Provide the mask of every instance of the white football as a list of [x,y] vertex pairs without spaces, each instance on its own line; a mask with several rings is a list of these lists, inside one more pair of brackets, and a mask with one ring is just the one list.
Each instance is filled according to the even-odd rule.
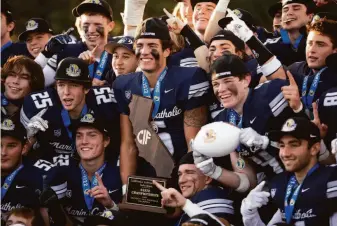
[[239,137],[240,129],[237,127],[231,124],[223,122],[213,122],[202,127],[196,136],[194,140],[191,145],[193,150],[197,151],[202,154],[209,157],[222,157],[227,155],[234,151],[238,147],[239,143]]

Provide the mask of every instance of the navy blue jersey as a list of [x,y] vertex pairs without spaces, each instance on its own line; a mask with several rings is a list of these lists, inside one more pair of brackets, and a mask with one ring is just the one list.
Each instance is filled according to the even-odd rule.
[[302,61],[300,62],[296,62],[288,66],[288,70],[294,75],[295,74],[300,76],[301,74],[302,76],[309,75],[313,75],[314,73],[312,69],[310,69],[306,61]]
[[1,68],[5,64],[10,57],[17,55],[24,55],[33,58],[29,52],[26,46],[26,43],[16,42],[18,43],[8,43],[8,46],[1,51]]
[[[80,43],[72,44],[67,44],[64,50],[56,55],[56,65],[60,64],[59,63],[59,62],[68,57],[77,57],[83,52],[88,50],[88,48],[86,44],[82,42],[78,42]],[[102,76],[105,76],[112,67],[111,68],[112,55],[108,53],[108,57],[105,68],[102,74]],[[95,72],[99,64],[99,62],[95,61],[94,63],[94,67],[93,71]],[[50,65],[53,69],[53,66],[49,64],[49,67]],[[93,75],[91,75],[89,76],[93,77]]]
[[[234,220],[234,214],[233,201],[229,198],[230,190],[228,189],[217,187],[210,187],[196,193],[190,200],[195,204],[196,204],[202,209],[216,216],[216,217],[226,219],[230,223],[234,225],[233,218]],[[189,216],[187,214],[183,214],[180,219],[177,225],[181,225],[188,220],[189,220]]]
[[[243,109],[242,128],[246,128],[250,127],[260,134],[265,135],[272,130],[279,130],[286,119],[287,119],[295,114],[289,106],[287,101],[285,100],[281,91],[282,86],[288,85],[288,81],[277,79],[276,80],[268,81],[259,85],[254,89],[250,90]],[[256,165],[256,169],[257,173],[263,173],[270,179],[275,173],[277,174],[283,172],[283,166],[278,155],[278,150],[272,142],[266,150],[251,150],[243,145],[241,145],[241,152],[243,156],[249,157]],[[219,121],[230,122],[229,118],[228,109],[224,109],[217,114],[213,121]],[[240,122],[236,122],[237,125]]]
[[[204,71],[199,68],[170,67],[161,85],[160,99],[160,104],[157,115],[153,120],[158,128],[157,131],[158,135],[161,139],[176,161],[177,161],[186,153],[188,148],[185,139],[183,123],[184,115],[185,111],[197,108],[201,106],[206,106],[208,101],[209,86],[209,82]],[[129,114],[129,108],[128,106],[131,100],[132,94],[142,96],[142,71],[121,76],[118,76],[113,85],[114,93],[120,113],[127,115]]]
[[[337,73],[335,69],[331,68],[328,68],[321,73],[317,88],[314,94],[313,101],[314,101],[318,100],[323,93],[330,89],[334,87],[337,87]],[[299,89],[300,94],[304,92],[303,87],[303,83],[305,75],[306,74],[296,74],[296,72],[293,73],[294,77]],[[306,92],[308,96],[310,88],[314,80],[316,74],[312,71],[310,71],[308,79]],[[300,65],[301,64],[297,65],[300,66]]]
[[[49,88],[39,92],[33,93],[26,97],[21,112],[21,122],[26,128],[30,119],[43,109],[46,108],[48,109],[42,118],[48,121],[48,129],[44,132],[39,132],[37,135],[37,141],[39,145],[39,150],[41,150],[43,158],[47,158],[46,161],[51,161],[54,157],[62,155],[71,155],[74,151],[74,139],[70,138],[67,130],[62,119],[61,112],[63,108],[58,96],[57,91],[53,88]],[[112,140],[110,141],[111,146],[114,150],[119,148],[119,115],[111,87],[93,87],[86,96],[86,104],[88,109],[88,113],[92,113],[98,116],[94,117],[103,117],[109,127],[109,134]],[[70,130],[71,132],[71,126],[79,122],[79,118],[78,120],[71,120]],[[62,156],[60,161],[64,161]],[[58,161],[53,163],[58,164]]]
[[328,150],[331,150],[331,142],[332,140],[337,138],[337,86],[333,88],[324,93],[320,96],[318,107],[319,116],[322,123],[326,124],[328,127],[328,131],[326,136],[324,139],[326,146],[327,144]]
[[[329,219],[337,210],[337,165],[331,166],[320,166],[310,175],[306,177],[302,184],[301,190],[296,201],[292,218],[291,225],[304,225],[306,226],[329,225]],[[285,213],[284,208],[285,196],[289,179],[293,174],[285,172],[274,178],[270,185],[272,202],[281,210],[282,215],[282,219],[285,223]]]
[[304,61],[306,60],[305,56],[306,38],[304,35],[301,39],[297,48],[292,45],[287,43],[280,37],[269,39],[266,40],[264,44],[281,62],[283,64],[287,66],[292,64],[295,62]]
[[168,64],[169,68],[171,66],[190,67],[198,67],[198,63],[196,58],[194,54],[194,50],[192,48],[186,47],[180,51],[170,56]]
[[[56,185],[50,187],[56,192],[61,202],[66,213],[74,223],[81,224],[87,216],[92,215],[101,215],[106,208],[95,199],[91,210],[89,210],[86,204],[84,196],[84,192],[82,186],[82,179],[81,170],[77,161],[71,161],[71,162],[68,168],[59,169],[58,179],[54,179]],[[107,163],[101,175],[104,186],[106,187],[110,196],[113,201],[117,204],[121,201],[122,197],[122,183],[120,178],[120,174],[119,167]]]
[[[43,179],[42,175],[36,168],[31,166],[27,164],[24,164],[23,168],[17,173],[14,179],[9,187],[7,192],[1,201],[1,216],[3,220],[12,209],[24,207],[35,208],[39,208],[40,206],[38,197],[41,193],[43,189]],[[6,177],[1,176],[1,185],[3,187]]]

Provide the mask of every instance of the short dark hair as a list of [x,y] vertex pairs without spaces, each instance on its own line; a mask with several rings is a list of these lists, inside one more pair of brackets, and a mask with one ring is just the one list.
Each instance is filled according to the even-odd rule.
[[22,217],[26,219],[32,219],[32,226],[44,226],[45,224],[41,215],[39,211],[40,210],[28,208],[24,207],[20,208],[17,208],[12,210],[9,214],[7,219],[8,221],[9,217],[13,215]]
[[331,20],[324,17],[325,18],[320,19],[316,22],[307,25],[307,30],[308,34],[310,31],[315,31],[325,36],[328,36],[330,39],[333,45],[333,48],[337,48],[337,21]]
[[44,89],[45,81],[44,75],[41,66],[38,64],[33,60],[26,56],[22,55],[18,55],[10,58],[8,60],[3,66],[1,78],[4,80],[8,77],[9,73],[14,70],[14,68],[18,69],[20,72],[24,66],[26,69],[30,74],[30,80],[29,85],[30,83],[31,92],[35,92],[40,91]]

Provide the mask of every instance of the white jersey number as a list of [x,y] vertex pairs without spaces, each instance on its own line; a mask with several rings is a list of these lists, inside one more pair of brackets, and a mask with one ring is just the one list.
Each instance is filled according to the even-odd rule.
[[42,93],[37,93],[32,95],[32,98],[37,109],[45,108],[49,106],[53,106],[52,100],[50,98],[48,92],[44,92]]

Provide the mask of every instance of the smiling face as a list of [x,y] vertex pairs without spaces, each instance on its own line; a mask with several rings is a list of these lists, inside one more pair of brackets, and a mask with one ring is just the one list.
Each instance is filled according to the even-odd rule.
[[18,67],[14,66],[13,70],[9,71],[5,80],[4,87],[5,85],[5,91],[4,93],[6,97],[10,100],[18,100],[23,98],[28,94],[31,92],[30,79],[31,81],[31,75],[25,67],[23,65],[21,70],[18,69]]
[[82,109],[85,103],[85,96],[88,92],[89,90],[84,88],[84,86],[80,84],[69,81],[58,80],[57,82],[56,80],[56,86],[57,92],[64,109],[68,111],[72,111],[81,112]]
[[228,40],[215,40],[210,44],[209,51],[209,58],[212,65],[214,61],[224,54],[225,51],[227,51],[231,53],[231,54],[238,55],[241,57],[242,57],[242,53],[236,52],[236,49],[232,42]]
[[235,109],[240,106],[245,102],[246,92],[247,91],[250,80],[250,76],[246,76],[242,79],[240,81],[239,77],[233,76],[226,77],[222,78],[216,78],[215,72],[214,74],[213,72],[212,79],[212,84],[214,93],[217,98],[222,104],[224,108],[230,108]]
[[105,149],[108,145],[110,141],[108,138],[104,138],[104,134],[95,128],[91,127],[81,127],[77,129],[76,134],[76,149],[81,159],[82,160],[87,161],[96,159],[102,157],[104,157],[104,151]]
[[300,139],[298,139],[292,136],[286,135],[281,138],[279,144],[279,155],[285,167],[286,171],[291,172],[298,172],[307,167],[312,160],[312,158],[316,158],[316,154],[320,151],[315,149],[315,145],[310,148],[308,146],[308,141]]
[[48,42],[48,41],[51,36],[51,34],[47,33],[43,33],[33,32],[28,35],[26,42],[27,48],[29,52],[34,58],[37,57],[40,52],[42,52],[45,46]]
[[201,34],[204,34],[205,31],[212,13],[214,10],[216,6],[216,4],[212,2],[208,2],[204,1],[206,2],[201,2],[196,4],[193,11],[193,23],[195,30]]
[[149,73],[153,73],[160,70],[166,66],[166,59],[169,55],[171,50],[167,49],[163,50],[162,44],[160,40],[158,39],[141,38],[136,41],[136,50],[135,50],[137,58],[139,61],[139,65],[138,65],[141,69],[141,70]]
[[297,3],[292,3],[294,4],[289,4],[283,7],[282,12],[282,28],[289,31],[290,30],[295,30],[299,29],[304,26],[311,21],[312,17],[312,14],[307,14],[307,8],[305,5]]
[[102,15],[98,14],[85,13],[80,16],[79,27],[80,27],[82,40],[88,45],[89,50],[93,49],[96,45],[101,45],[107,42],[108,34],[114,27],[114,22],[109,20],[109,19]]
[[310,31],[307,37],[306,52],[306,60],[310,69],[319,69],[325,66],[325,63],[326,57],[333,53],[337,53],[337,48],[333,48],[333,44],[328,36],[323,35],[320,33],[316,31]]
[[116,75],[117,76],[133,72],[135,72],[138,65],[138,62],[135,54],[129,50],[123,47],[119,47],[114,50],[112,60],[112,65],[114,72]]
[[207,185],[211,183],[212,179],[211,178],[206,176],[193,164],[183,164],[179,166],[178,173],[179,179],[178,183],[183,196],[186,198],[190,198],[196,194],[198,192],[206,188]]

